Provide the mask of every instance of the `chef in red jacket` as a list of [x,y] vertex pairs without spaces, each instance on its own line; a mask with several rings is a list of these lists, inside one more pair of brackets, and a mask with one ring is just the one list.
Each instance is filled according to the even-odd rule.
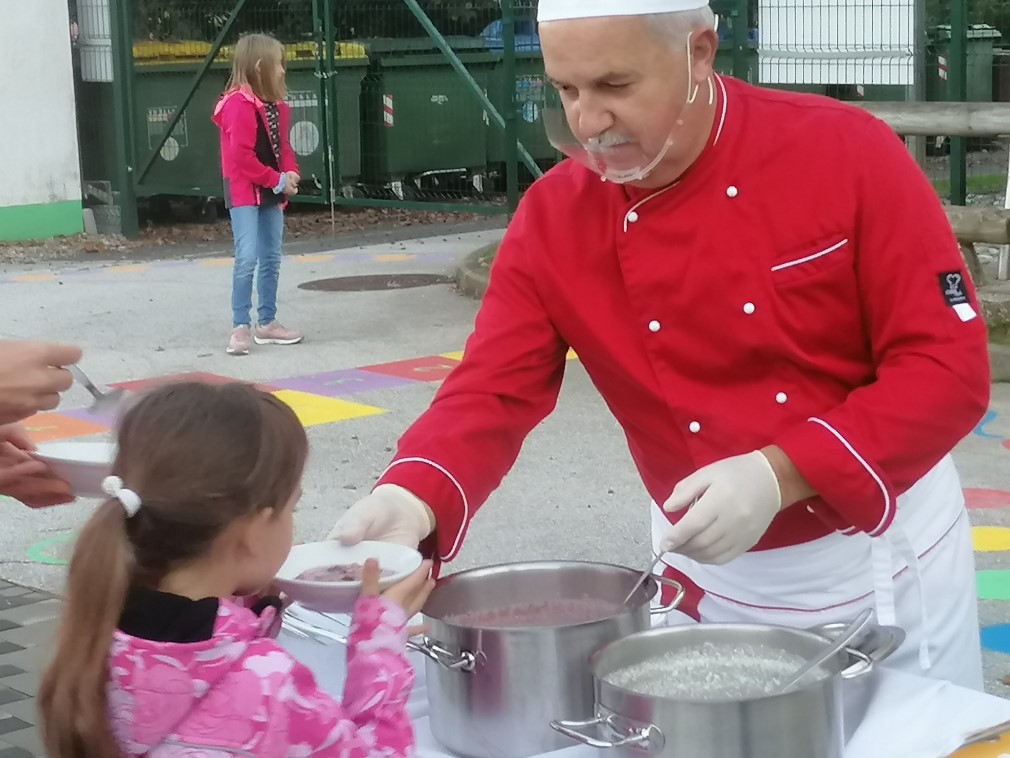
[[935,192],[890,127],[856,107],[824,98],[756,88],[712,72],[717,43],[711,11],[697,0],[541,0],[538,11],[543,58],[560,106],[543,113],[548,136],[568,158],[529,188],[507,230],[462,361],[441,386],[430,407],[401,437],[396,455],[373,491],[346,511],[331,535],[350,544],[367,537],[418,544],[444,562],[456,556],[471,519],[513,464],[528,432],[554,408],[571,347],[626,433],[630,452],[653,501],[654,546],[662,552],[667,574],[690,587],[678,621],[751,622],[805,627],[852,618],[865,607],[875,608],[878,623],[902,626],[908,637],[888,665],[981,689],[982,677],[970,527],[950,449],[975,426],[987,407],[990,381],[984,321],[954,238]]

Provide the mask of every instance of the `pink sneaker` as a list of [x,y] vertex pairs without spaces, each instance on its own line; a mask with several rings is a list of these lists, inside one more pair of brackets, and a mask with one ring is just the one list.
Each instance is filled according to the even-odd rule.
[[227,349],[228,354],[237,356],[249,354],[251,330],[249,326],[238,326],[232,331]]
[[254,334],[254,341],[261,345],[265,344],[288,345],[299,343],[303,340],[303,335],[293,330],[288,329],[275,320],[265,325],[257,325]]

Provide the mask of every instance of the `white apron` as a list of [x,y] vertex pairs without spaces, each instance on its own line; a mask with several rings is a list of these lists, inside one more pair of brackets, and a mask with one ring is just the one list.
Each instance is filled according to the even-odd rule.
[[[723,566],[701,564],[675,553],[665,553],[662,561],[695,583],[704,592],[697,608],[702,622],[762,623],[803,628],[853,619],[865,607],[875,608],[877,624],[899,626],[906,631],[906,641],[884,664],[890,668],[951,682],[982,691],[983,685],[974,560],[969,521],[958,475],[949,454],[898,499],[895,520],[885,534],[874,539],[863,533],[847,536],[837,532],[807,544],[746,554]],[[653,501],[652,514],[654,551],[669,523]],[[695,620],[677,611],[668,617],[667,624],[691,623]]]

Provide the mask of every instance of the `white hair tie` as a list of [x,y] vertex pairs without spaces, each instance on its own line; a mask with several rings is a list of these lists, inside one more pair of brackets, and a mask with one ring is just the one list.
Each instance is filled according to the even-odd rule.
[[132,490],[125,488],[122,479],[116,476],[108,476],[103,480],[102,485],[103,491],[112,497],[118,499],[126,512],[128,518],[134,516],[139,510],[141,506],[141,500],[138,494]]

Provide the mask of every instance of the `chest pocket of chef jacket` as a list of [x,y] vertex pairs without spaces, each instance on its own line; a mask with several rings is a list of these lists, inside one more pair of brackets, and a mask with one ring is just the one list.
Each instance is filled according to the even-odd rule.
[[846,235],[838,233],[791,246],[775,255],[771,264],[770,277],[774,293],[777,318],[789,343],[805,356],[832,355],[856,356],[862,354],[864,345],[861,307],[853,247]]

